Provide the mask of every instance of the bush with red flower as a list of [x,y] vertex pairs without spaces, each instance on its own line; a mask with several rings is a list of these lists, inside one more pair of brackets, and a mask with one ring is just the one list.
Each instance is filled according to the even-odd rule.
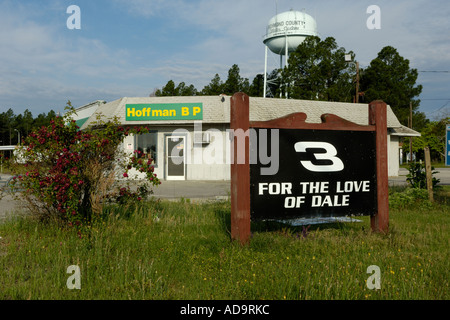
[[[17,180],[25,191],[21,196],[42,219],[56,218],[64,222],[68,225],[80,227],[92,220],[93,216],[100,214],[103,204],[111,200],[122,204],[127,201],[144,199],[152,191],[152,187],[161,184],[153,171],[153,166],[149,163],[139,163],[134,155],[124,154],[119,147],[124,138],[130,134],[148,133],[148,128],[138,128],[126,129],[120,126],[117,118],[106,122],[98,119],[94,126],[82,131],[71,118],[75,112],[69,101],[65,117],[56,117],[47,127],[43,127],[29,134],[18,151],[20,162],[16,166],[25,166],[26,172]],[[119,182],[128,176],[128,171],[133,168],[146,173],[146,177],[134,191],[129,185],[125,186]]]

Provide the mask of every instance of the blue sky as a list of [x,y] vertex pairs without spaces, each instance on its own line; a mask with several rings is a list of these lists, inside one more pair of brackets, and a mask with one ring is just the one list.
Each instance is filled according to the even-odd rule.
[[[366,67],[384,46],[390,45],[396,48],[403,57],[410,60],[410,66],[421,71],[450,71],[450,5],[448,0],[389,0],[352,1],[348,0],[225,0],[172,0],[96,0],[86,1],[64,0],[0,0],[0,112],[12,108],[17,115],[28,108],[35,116],[43,112],[63,110],[68,99],[75,107],[97,100],[111,101],[121,97],[147,96],[156,88],[160,88],[170,80],[192,84],[200,91],[218,73],[225,81],[229,67],[238,63],[242,75],[252,80],[255,75],[264,71],[264,46],[262,42],[268,20],[277,13],[292,9],[305,11],[316,19],[319,33],[322,38],[330,36],[335,38],[338,45],[354,52],[362,68]],[[420,72],[418,82],[423,85],[420,110],[431,119],[450,114],[450,72]],[[366,11],[370,5],[378,5],[381,10],[381,30],[369,30],[365,24],[370,15]],[[81,11],[81,30],[69,30],[65,24],[70,15],[66,11],[70,5],[78,5]],[[277,66],[278,57],[272,54],[269,58],[269,71]]]

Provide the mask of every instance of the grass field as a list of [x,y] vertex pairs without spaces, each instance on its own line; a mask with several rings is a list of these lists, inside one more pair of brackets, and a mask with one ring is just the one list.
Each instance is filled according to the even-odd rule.
[[[449,264],[450,188],[446,187],[436,195],[438,202],[433,204],[424,199],[405,194],[405,190],[391,190],[392,204],[390,212],[390,231],[387,235],[371,233],[369,217],[361,217],[362,222],[310,226],[308,230],[299,227],[295,228],[273,223],[252,223],[252,239],[248,246],[242,246],[230,240],[230,202],[190,203],[181,199],[177,202],[150,201],[137,208],[110,207],[105,214],[105,218],[93,224],[80,240],[73,231],[61,229],[52,224],[41,224],[29,218],[16,218],[0,224],[0,299],[174,299],[226,299],[269,299],[280,300],[313,299],[422,299],[449,299]],[[73,264],[80,267],[81,289],[68,290],[67,281],[70,276],[66,269]],[[365,283],[371,274],[366,271],[372,264],[380,268],[380,289],[369,289]]]

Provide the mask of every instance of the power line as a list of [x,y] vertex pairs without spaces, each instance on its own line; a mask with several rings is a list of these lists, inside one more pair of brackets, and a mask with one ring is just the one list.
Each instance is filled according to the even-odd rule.
[[441,110],[445,107],[450,103],[450,100],[448,101],[443,105],[439,108],[429,113],[432,114],[433,114]]
[[417,72],[428,73],[450,73],[450,71],[448,70],[425,70],[423,71],[419,71]]

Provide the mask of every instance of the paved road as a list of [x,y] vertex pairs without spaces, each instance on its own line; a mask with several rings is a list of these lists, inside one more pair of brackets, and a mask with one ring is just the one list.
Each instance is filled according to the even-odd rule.
[[[181,199],[179,198],[191,199],[191,201],[218,200],[228,199],[230,192],[230,181],[163,181],[162,184],[155,188],[153,196],[157,198],[166,199]],[[13,196],[9,193],[4,192],[3,196],[0,200],[0,221],[11,214],[16,214],[21,209],[21,205],[19,201],[14,200]],[[0,188],[5,185],[6,181],[12,176],[6,175],[0,175]]]
[[[450,167],[447,167],[443,168],[438,168],[434,170],[439,172],[434,175],[435,178],[440,179],[440,181],[439,185],[450,185]],[[406,183],[406,175],[410,172],[406,169],[402,168],[400,168],[398,177],[390,177],[389,180],[389,185],[405,185]]]
[[[154,189],[154,196],[163,199],[178,199],[182,198],[189,199],[193,201],[227,199],[230,194],[230,181],[163,181],[161,185]],[[7,194],[0,201],[0,219],[12,213],[16,213],[21,207],[20,203],[14,200],[11,195]],[[440,180],[440,184],[445,185],[450,185],[450,168],[440,168],[436,170],[440,172],[435,175]],[[406,176],[408,172],[406,169],[400,169],[400,173],[398,177],[393,177],[389,178],[389,185],[406,185]],[[0,187],[4,185],[5,180],[11,176],[5,175],[0,175]]]

